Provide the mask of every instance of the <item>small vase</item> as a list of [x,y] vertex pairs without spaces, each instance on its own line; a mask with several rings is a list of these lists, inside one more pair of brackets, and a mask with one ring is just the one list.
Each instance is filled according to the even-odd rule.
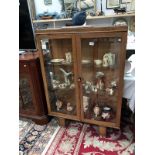
[[102,118],[105,120],[107,120],[111,118],[111,114],[112,108],[108,106],[104,106],[106,107],[103,107]]
[[94,110],[95,118],[96,116],[97,118],[100,113],[100,107],[97,105],[96,105],[93,110]]

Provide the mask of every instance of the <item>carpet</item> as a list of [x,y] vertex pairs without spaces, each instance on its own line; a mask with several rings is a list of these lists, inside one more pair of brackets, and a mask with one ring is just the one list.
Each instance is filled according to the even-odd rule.
[[134,119],[129,119],[135,117],[131,117],[131,112],[126,109],[126,107],[122,107],[121,128],[120,130],[109,128],[107,128],[107,138],[103,137],[98,134],[98,127],[96,126],[78,122],[74,121],[70,121],[69,125],[64,128],[59,126],[57,118],[52,118],[50,122],[46,125],[41,126],[37,125],[33,122],[27,119],[21,119],[19,122],[19,154],[22,155],[134,155],[135,150],[134,125]]
[[19,154],[22,155],[41,155],[45,149],[48,145],[47,145],[50,141],[55,135],[58,131],[60,127],[59,128],[58,123],[56,119],[52,119],[47,125],[37,125],[33,122],[31,120],[25,119],[20,119],[19,122]]
[[98,127],[90,125],[77,122],[72,122],[65,128],[61,127],[57,133],[54,139],[50,144],[46,152],[43,153],[46,155],[134,155],[135,145],[134,134],[134,130],[133,125],[129,123],[127,124],[125,123],[121,125],[121,130],[114,129],[108,128],[107,133],[107,137],[105,138],[99,135],[97,129],[98,131]]

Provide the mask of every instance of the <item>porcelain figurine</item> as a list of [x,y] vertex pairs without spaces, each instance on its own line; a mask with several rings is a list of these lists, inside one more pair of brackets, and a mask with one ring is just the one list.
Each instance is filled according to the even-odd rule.
[[53,87],[54,89],[59,87],[59,85],[60,81],[56,80],[53,79],[52,83],[53,81],[52,85],[53,83]]
[[65,53],[66,59],[66,63],[71,63],[72,61],[71,53],[70,52],[66,52],[68,53]]
[[84,84],[85,92],[89,94],[91,92],[92,88],[92,83],[88,81],[87,80],[85,86]]
[[111,53],[108,53],[108,62],[109,66],[113,66],[115,63],[115,54]]
[[115,63],[115,54],[111,53],[105,53],[103,57],[103,67],[113,66]]
[[107,54],[106,53],[103,57],[103,67],[108,67],[109,65],[108,60],[109,58]]
[[97,105],[96,105],[93,110],[94,110],[95,117],[98,117],[100,113],[100,107]]
[[115,88],[116,86],[117,88],[117,84],[115,80],[111,81],[111,86]]
[[97,91],[99,87],[99,85],[92,85],[91,88],[94,93],[97,93]]
[[84,112],[86,112],[88,108],[89,104],[89,97],[85,96],[83,96],[83,104]]
[[105,106],[107,107],[103,107],[102,118],[105,120],[109,119],[111,116],[111,111],[112,111],[111,107]]
[[49,72],[50,74],[51,82],[53,85],[53,72]]
[[108,95],[112,96],[114,94],[114,90],[111,88],[106,88],[106,93],[107,91]]
[[67,105],[67,111],[71,112],[73,109],[73,105],[72,107],[70,102],[68,102]]
[[66,87],[66,83],[61,83],[63,84],[59,84],[59,88],[61,89],[65,89]]
[[103,90],[104,86],[104,84],[101,79],[98,79],[96,87],[98,90]]
[[57,111],[58,111],[62,108],[63,102],[59,100],[56,101]]
[[110,118],[110,114],[107,112],[102,112],[102,118],[105,119],[109,119]]
[[100,78],[104,77],[104,73],[102,72],[96,72],[96,78]]
[[60,72],[61,70],[64,75],[64,79],[66,84],[69,85],[70,85],[70,81],[68,77],[73,74],[71,73],[73,72],[67,72],[62,68],[60,68]]

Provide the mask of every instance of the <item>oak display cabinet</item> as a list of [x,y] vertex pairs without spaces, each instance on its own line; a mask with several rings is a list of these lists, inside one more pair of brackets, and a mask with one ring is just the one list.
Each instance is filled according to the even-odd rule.
[[[79,27],[67,28],[44,30],[36,30],[37,45],[40,52],[40,59],[45,91],[46,98],[48,106],[48,113],[49,115],[58,117],[61,125],[65,125],[65,119],[75,120],[97,125],[98,125],[100,134],[105,135],[106,133],[106,127],[119,128],[120,126],[121,109],[123,88],[123,81],[125,61],[126,51],[127,31],[127,27],[122,26],[120,27]],[[48,51],[44,47],[44,42],[48,42],[49,47]]]

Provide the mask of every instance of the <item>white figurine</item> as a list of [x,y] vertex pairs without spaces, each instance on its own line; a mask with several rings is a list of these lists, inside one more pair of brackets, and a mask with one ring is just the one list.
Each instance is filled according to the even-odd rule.
[[68,102],[67,105],[67,111],[69,111],[69,112],[73,110],[73,105],[72,107],[70,102]]
[[85,96],[83,96],[83,104],[84,112],[86,112],[88,108],[89,104],[89,97]]
[[102,118],[105,119],[109,119],[110,117],[110,113],[106,112],[102,112]]
[[107,91],[108,95],[112,96],[114,94],[114,90],[111,88],[106,88],[106,93]]
[[59,100],[56,101],[57,111],[58,111],[62,108],[63,102]]
[[109,66],[113,66],[115,63],[115,54],[111,53],[108,53],[108,58],[109,56],[108,61]]
[[105,53],[103,57],[103,67],[113,66],[115,63],[115,54],[111,53]]
[[72,61],[71,53],[69,52],[67,52],[66,54],[65,52],[66,60],[67,63],[71,63]]
[[104,84],[100,78],[97,82],[96,88],[100,90],[103,90],[104,86]]
[[109,65],[108,60],[109,58],[107,54],[106,53],[103,57],[103,67],[108,67]]
[[112,109],[109,107],[107,106],[103,108],[102,114],[102,118],[105,119],[105,120],[110,118],[111,117],[111,113]]
[[95,117],[97,117],[100,113],[100,107],[97,105],[96,105],[93,110],[94,110]]
[[69,82],[68,76],[72,74],[72,72],[67,73],[63,68],[61,68],[59,69],[63,72],[64,76],[65,83],[68,85],[70,85],[70,80]]
[[49,72],[50,74],[51,80],[52,85],[53,83],[53,72]]
[[117,84],[115,80],[114,80],[112,81],[111,82],[111,86],[113,87],[117,87]]
[[96,72],[96,78],[99,78],[104,77],[104,73],[102,72]]

